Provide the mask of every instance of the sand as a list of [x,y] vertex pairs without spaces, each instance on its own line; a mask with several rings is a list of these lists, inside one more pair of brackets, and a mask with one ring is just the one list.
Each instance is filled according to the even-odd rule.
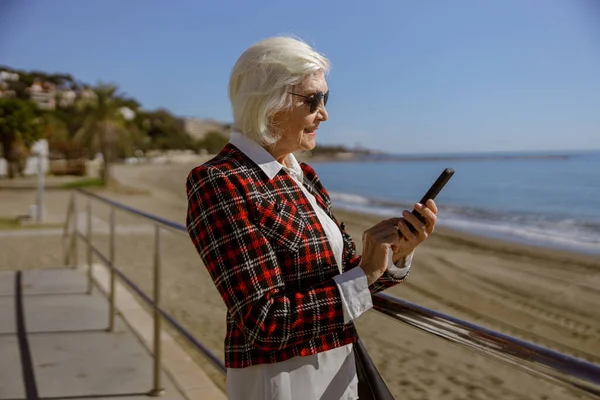
[[[600,364],[600,257],[589,256],[486,239],[439,228],[416,252],[410,279],[387,292],[390,294],[427,307]],[[564,389],[396,322],[370,310],[357,321],[359,333],[396,399],[568,399],[583,398]],[[162,234],[163,306],[221,358],[225,328],[225,308],[188,236],[164,230]],[[123,185],[138,188],[138,195],[104,190],[102,194],[122,203],[179,223],[184,223],[186,207],[184,182],[191,165],[146,165],[142,166],[117,166],[114,174]],[[117,218],[120,227],[116,255],[117,265],[150,293],[152,280],[153,240],[151,223],[119,212]],[[32,252],[32,245],[20,238],[0,239],[0,269],[39,266],[55,266],[61,256],[56,257],[58,238],[49,236],[36,242],[38,251]],[[361,238],[361,232],[378,221],[378,217],[336,210],[336,214],[355,238]],[[1,215],[22,207],[16,199],[30,192],[0,192]],[[58,214],[68,198],[65,192],[48,192],[48,205]],[[108,207],[92,202],[95,229],[108,220]],[[105,232],[98,228],[93,240],[104,252],[109,247]],[[79,245],[79,261],[84,262],[85,249]],[[86,201],[80,196],[78,203],[81,209]]]

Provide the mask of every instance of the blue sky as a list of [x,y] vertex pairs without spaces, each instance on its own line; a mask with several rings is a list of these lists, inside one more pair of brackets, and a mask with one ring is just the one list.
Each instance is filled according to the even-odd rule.
[[564,0],[344,1],[245,1],[57,0],[37,1],[1,0],[0,5],[0,63],[17,68],[69,73],[92,84],[100,80],[118,83],[122,91],[138,99],[148,109],[164,107],[176,114],[231,121],[227,90],[228,77],[233,64],[246,47],[263,38],[283,33],[299,36],[331,59],[333,68],[328,78],[331,95],[328,109],[330,118],[319,131],[318,142],[363,146],[396,153],[600,149],[600,0]]

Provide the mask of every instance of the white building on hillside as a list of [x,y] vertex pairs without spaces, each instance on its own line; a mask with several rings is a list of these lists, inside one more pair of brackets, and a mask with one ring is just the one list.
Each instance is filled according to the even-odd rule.
[[56,90],[55,85],[49,82],[44,82],[36,81],[27,89],[30,97],[30,100],[37,104],[40,109],[54,110],[56,106]]

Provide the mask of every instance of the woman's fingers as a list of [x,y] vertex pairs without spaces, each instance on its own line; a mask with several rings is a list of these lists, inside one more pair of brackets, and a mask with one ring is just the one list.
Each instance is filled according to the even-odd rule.
[[391,227],[393,227],[403,218],[399,218],[395,217],[396,218],[392,218],[384,220],[375,225],[373,228],[376,228],[377,231],[383,231],[387,230]]
[[[434,202],[429,200],[426,207],[419,204],[414,208],[423,215],[425,222],[422,222],[418,217],[406,210],[403,213],[404,218],[392,218],[381,221],[366,231],[363,238],[382,245],[389,245],[395,252],[399,249],[412,250],[420,243],[426,239],[431,232],[432,234],[436,221],[436,216],[437,208]],[[408,224],[412,225],[415,228],[415,232],[411,231]]]
[[380,238],[381,243],[388,244],[393,247],[395,247],[399,246],[402,239],[398,233],[398,229],[394,226]]
[[399,247],[401,240],[397,233],[396,224],[402,219],[398,218],[393,218],[383,221],[363,232],[363,249],[362,258],[360,266],[367,276],[368,282],[373,283],[384,273],[388,266],[388,256],[390,248],[393,251]]
[[384,244],[394,245],[398,245],[400,240],[397,233],[396,224],[403,219],[400,218],[390,218],[382,221],[370,228],[363,233],[363,240],[366,239],[379,243]]
[[405,210],[403,213],[405,219],[409,223],[414,227],[416,232],[414,232],[415,236],[423,240],[427,237],[427,230],[426,232],[427,227],[425,223],[421,221],[413,214]]
[[384,229],[383,229],[377,233],[376,237],[377,243],[387,244],[393,246],[398,246],[402,238],[398,235],[398,231],[396,225],[389,225]]
[[430,200],[427,200],[426,204],[425,204],[427,208],[429,208],[433,213],[437,215],[438,211],[438,209],[436,204],[433,199],[428,199]]
[[[425,207],[417,202],[414,209],[420,214],[421,218],[407,210],[402,213],[403,218],[399,219],[389,219],[377,225],[378,232],[381,232],[380,240],[390,243],[395,257],[408,255],[433,232],[437,221],[437,215],[438,210],[437,206],[433,200],[428,200]],[[395,226],[397,238],[394,241],[385,231],[385,227],[391,222],[395,222]],[[414,231],[408,227],[413,226]]]
[[418,240],[417,236],[411,231],[405,221],[400,221],[397,225],[397,229],[401,234],[403,239],[411,243],[417,242]]
[[[425,221],[426,231],[429,234],[433,233],[437,219],[436,212],[437,214],[437,207],[433,201],[434,200],[428,200],[427,205],[428,206],[424,206],[418,203],[415,206],[415,210],[421,214]],[[432,208],[428,207],[431,206]]]

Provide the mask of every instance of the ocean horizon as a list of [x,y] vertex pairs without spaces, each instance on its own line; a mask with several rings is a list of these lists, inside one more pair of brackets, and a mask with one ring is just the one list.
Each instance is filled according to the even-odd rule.
[[446,159],[450,158],[459,160],[460,159],[468,160],[473,159],[502,157],[515,158],[532,158],[573,157],[589,155],[600,155],[600,149],[579,149],[577,150],[540,150],[536,151],[528,150],[498,151],[483,151],[461,152],[438,152],[424,153],[420,152],[410,153],[390,153],[382,151],[370,150],[373,154],[358,155],[358,160],[364,160],[375,161],[380,157],[386,157],[390,160],[420,159],[441,158]]

